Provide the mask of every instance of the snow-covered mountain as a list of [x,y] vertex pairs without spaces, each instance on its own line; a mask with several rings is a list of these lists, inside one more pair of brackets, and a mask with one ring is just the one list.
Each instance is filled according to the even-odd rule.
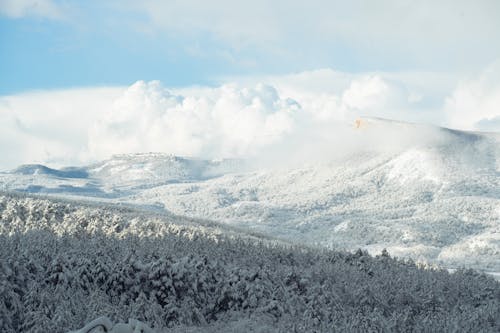
[[82,167],[70,167],[59,169],[55,169],[39,164],[23,165],[9,172],[0,173],[1,182],[0,189],[34,193],[57,194],[68,196],[84,196],[102,198],[115,198],[125,196],[148,188],[177,183],[189,183],[195,181],[203,181],[239,170],[244,169],[242,161],[234,160],[216,160],[210,161],[199,159],[179,157],[160,153],[143,153],[145,154],[116,155],[107,160]]
[[85,167],[56,170],[39,165],[22,166],[12,171],[0,174],[0,189],[42,193],[120,202],[167,210],[182,215],[212,219],[235,226],[246,228],[290,241],[346,249],[364,248],[377,254],[385,247],[394,255],[441,263],[449,267],[464,265],[489,271],[500,271],[500,140],[499,134],[465,132],[436,127],[372,119],[360,119],[323,153],[328,158],[308,160],[288,165],[286,160],[274,165],[263,162],[230,160],[212,161],[176,157],[163,154],[122,155]]

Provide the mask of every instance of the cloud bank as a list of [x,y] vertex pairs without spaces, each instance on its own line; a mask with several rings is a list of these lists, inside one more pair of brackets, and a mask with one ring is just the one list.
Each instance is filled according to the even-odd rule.
[[87,89],[72,89],[56,91],[41,91],[0,97],[0,153],[3,157],[0,161],[0,170],[12,168],[22,163],[46,163],[56,166],[84,163],[88,161],[87,146],[88,130],[100,115],[104,111],[112,107],[113,100],[119,97],[124,88],[89,88]]
[[[399,119],[404,119],[419,107],[420,100],[414,98],[411,91],[400,82],[375,74],[351,75],[346,82],[338,82],[336,91],[309,90],[281,84],[279,79],[272,86],[260,83],[227,84],[214,88],[185,89],[175,92],[165,89],[158,81],[148,82],[138,81],[127,89],[115,102],[113,107],[90,129],[88,147],[90,156],[99,159],[107,157],[112,153],[132,153],[152,151],[166,152],[177,155],[207,158],[254,158],[266,156],[266,159],[291,161],[310,160],[332,156],[336,152],[350,149],[345,137],[357,116],[374,116]],[[331,72],[334,81],[337,73]]]
[[[453,84],[453,78],[433,74],[391,73],[340,73],[328,69],[276,77],[235,80],[239,82],[212,87],[196,87],[180,89],[167,89],[158,81],[139,81],[128,87],[79,89],[30,93],[0,97],[0,146],[3,157],[0,169],[12,168],[22,163],[44,163],[54,166],[88,163],[120,153],[163,152],[178,155],[205,158],[231,158],[264,157],[269,160],[285,160],[289,162],[307,159],[326,158],[353,147],[347,141],[356,141],[347,134],[358,116],[367,116],[436,124],[462,129],[500,131],[500,86],[498,66],[494,64],[476,77]],[[380,146],[391,146],[392,135],[389,140],[381,141]],[[405,133],[395,133],[401,137]]]
[[100,158],[108,156],[110,152],[119,153],[154,151],[166,152],[179,155],[206,157],[241,157],[255,154],[261,147],[283,139],[289,133],[293,131],[300,106],[291,99],[282,99],[273,87],[260,84],[251,88],[238,88],[228,85],[213,89],[209,89],[201,96],[188,96],[176,95],[163,88],[158,81],[148,82],[138,81],[127,89],[121,97],[116,100],[111,110],[91,128],[89,139],[89,153]]

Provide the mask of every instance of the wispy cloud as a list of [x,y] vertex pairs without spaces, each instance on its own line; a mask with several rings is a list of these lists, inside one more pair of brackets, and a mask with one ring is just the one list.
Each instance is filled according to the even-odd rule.
[[64,11],[63,7],[53,0],[0,0],[0,14],[4,15],[11,18],[36,17],[51,19],[64,19]]
[[500,22],[496,15],[500,10],[500,3],[494,0],[466,1],[398,1],[386,0],[374,2],[365,0],[341,1],[311,0],[306,3],[302,1],[265,1],[237,2],[226,0],[207,1],[188,0],[179,2],[152,0],[137,2],[119,2],[120,9],[144,14],[141,21],[153,30],[160,31],[192,41],[209,36],[221,42],[220,46],[242,55],[253,50],[257,53],[267,55],[269,59],[280,60],[281,64],[286,63],[290,70],[294,63],[321,66],[334,66],[339,64],[366,69],[408,68],[451,69],[480,66],[492,61],[500,55],[500,44],[493,41],[500,28]]
[[[51,0],[0,0],[0,12],[2,16],[2,51],[0,55],[1,83],[4,92],[14,92],[32,88],[75,86],[107,83],[116,84],[128,84],[140,79],[149,80],[158,79],[173,85],[197,84],[211,82],[221,76],[264,75],[278,75],[322,68],[334,68],[349,72],[445,72],[455,74],[472,74],[500,57],[500,43],[496,42],[500,24],[497,15],[500,10],[500,2],[493,0],[463,1],[395,1],[389,0],[373,1],[365,0],[343,1],[312,0],[307,2],[295,0],[287,1],[232,1],[226,0],[204,1],[195,0],[175,1],[146,0],[142,1],[122,0],[97,1]],[[63,19],[63,24],[31,18]],[[22,21],[7,19],[25,17]],[[35,50],[37,57],[30,56]]]

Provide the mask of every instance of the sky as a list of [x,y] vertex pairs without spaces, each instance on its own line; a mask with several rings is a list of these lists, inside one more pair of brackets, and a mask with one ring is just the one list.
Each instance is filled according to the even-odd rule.
[[309,135],[319,127],[350,121],[359,116],[372,116],[426,123],[466,130],[500,131],[500,2],[494,0],[456,1],[356,0],[352,1],[292,0],[215,1],[41,0],[0,0],[0,155],[0,171],[24,163],[44,163],[52,165],[81,164],[108,157],[115,153],[155,151],[208,158],[253,156],[264,148],[282,141],[312,140]]

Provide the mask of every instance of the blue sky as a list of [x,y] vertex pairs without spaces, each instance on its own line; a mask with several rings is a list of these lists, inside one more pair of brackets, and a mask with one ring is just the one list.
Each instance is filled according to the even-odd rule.
[[178,154],[217,157],[249,154],[270,143],[254,135],[284,139],[292,133],[305,132],[329,121],[350,121],[355,117],[365,115],[428,123],[468,130],[500,131],[500,2],[495,0],[466,1],[352,0],[201,1],[119,0],[0,0],[0,153],[4,156],[0,169],[32,161],[60,164],[83,163],[128,150],[100,142],[128,142],[132,152],[155,150]]
[[90,16],[84,20],[87,24],[40,17],[27,17],[17,18],[1,17],[0,22],[0,70],[2,74],[0,80],[0,94],[13,93],[26,90],[101,85],[119,85],[132,83],[139,79],[149,80],[160,79],[167,84],[184,85],[196,83],[203,84],[210,77],[216,74],[221,65],[217,59],[205,60],[187,56],[179,50],[185,46],[173,38],[160,38],[136,32],[127,27],[113,31],[108,28],[95,26],[106,23]]
[[496,1],[354,1],[209,1],[146,1],[0,0],[0,94],[9,94],[25,90],[100,85],[128,85],[139,79],[148,80],[158,79],[168,86],[181,86],[212,83],[222,77],[243,75],[280,74],[325,68],[351,72],[376,71],[429,71],[466,72],[479,69],[498,58],[500,51],[498,39],[500,4]]

